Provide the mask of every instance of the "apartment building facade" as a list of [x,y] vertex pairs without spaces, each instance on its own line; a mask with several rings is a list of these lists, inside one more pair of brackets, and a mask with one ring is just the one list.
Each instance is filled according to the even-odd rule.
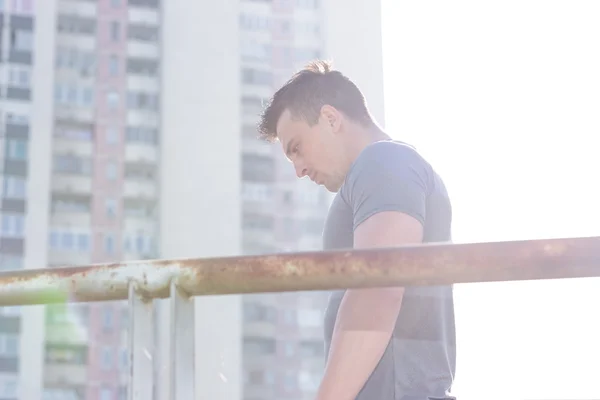
[[[0,266],[4,270],[99,263],[123,260],[265,253],[319,249],[321,228],[332,195],[297,177],[277,146],[256,141],[255,123],[263,101],[298,67],[314,57],[331,57],[357,80],[374,101],[374,113],[382,120],[381,52],[378,4],[365,11],[359,0],[297,0],[197,2],[173,0],[0,0],[0,140],[2,163]],[[288,293],[279,295],[230,296],[197,300],[197,341],[198,389],[212,398],[257,400],[283,397],[297,399],[311,398],[322,372],[321,317],[327,293]],[[0,318],[0,399],[124,399],[126,393],[128,312],[123,302],[45,307],[2,308]],[[362,22],[360,39],[347,46],[358,17]],[[166,386],[158,383],[157,398],[165,395]]]

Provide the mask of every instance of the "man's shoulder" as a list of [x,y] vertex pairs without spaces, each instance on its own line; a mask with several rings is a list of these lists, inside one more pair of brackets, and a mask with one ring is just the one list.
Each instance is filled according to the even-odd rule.
[[402,156],[420,156],[416,148],[412,145],[408,143],[396,140],[384,140],[372,143],[365,147],[357,159],[357,162],[361,160],[373,160],[371,159],[380,160],[384,160],[391,156],[393,160]]
[[372,175],[380,176],[382,174],[387,175],[394,174],[394,172],[401,172],[407,168],[411,168],[427,175],[431,172],[431,166],[417,150],[414,146],[404,142],[395,140],[386,140],[372,143],[363,149],[352,165],[346,177],[346,183],[352,183],[359,175],[368,179]]

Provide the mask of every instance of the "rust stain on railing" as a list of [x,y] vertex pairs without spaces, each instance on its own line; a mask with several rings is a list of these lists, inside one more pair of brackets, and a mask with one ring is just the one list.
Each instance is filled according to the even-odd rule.
[[129,284],[135,284],[139,293],[150,298],[168,298],[171,281],[175,281],[182,290],[191,295],[239,294],[245,293],[343,289],[365,287],[432,285],[459,283],[592,277],[600,277],[600,237],[575,238],[460,244],[428,244],[382,249],[289,253],[258,256],[141,261],[75,267],[17,271],[0,273],[0,305],[43,304],[70,301],[98,301],[127,299]]

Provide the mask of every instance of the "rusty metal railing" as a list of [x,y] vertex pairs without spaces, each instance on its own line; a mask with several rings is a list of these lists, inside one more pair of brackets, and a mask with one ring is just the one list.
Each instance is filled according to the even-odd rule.
[[152,299],[171,298],[171,355],[173,359],[171,372],[171,400],[194,399],[194,307],[190,297],[204,295],[341,289],[369,287],[431,285],[480,282],[600,277],[600,237],[574,238],[463,244],[427,244],[394,248],[300,253],[257,256],[144,261],[74,267],[16,271],[0,273],[0,306],[117,300],[129,299],[132,314],[130,332],[131,370],[128,399],[151,399],[153,366],[145,353],[152,345]]

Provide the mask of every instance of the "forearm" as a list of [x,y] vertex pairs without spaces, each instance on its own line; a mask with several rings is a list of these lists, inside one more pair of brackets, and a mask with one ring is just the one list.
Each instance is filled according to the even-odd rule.
[[403,293],[402,289],[375,289],[347,290],[339,308],[323,380],[318,392],[317,400],[354,400],[379,362],[388,344],[392,334],[400,307]]

